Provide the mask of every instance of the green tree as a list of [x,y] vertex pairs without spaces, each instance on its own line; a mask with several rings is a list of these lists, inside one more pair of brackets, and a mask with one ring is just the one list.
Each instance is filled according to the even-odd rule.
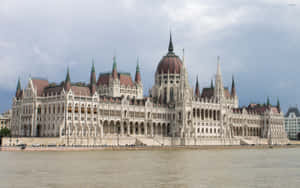
[[10,129],[9,129],[5,127],[3,128],[1,128],[0,131],[0,135],[1,137],[10,136],[11,134],[11,133]]

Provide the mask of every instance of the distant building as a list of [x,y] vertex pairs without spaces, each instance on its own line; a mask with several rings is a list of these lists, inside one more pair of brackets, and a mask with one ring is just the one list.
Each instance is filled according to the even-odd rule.
[[223,86],[220,63],[218,58],[216,75],[210,86],[200,89],[198,78],[196,80],[195,88],[191,87],[188,81],[188,74],[183,55],[182,59],[174,53],[172,39],[170,35],[169,47],[167,52],[158,63],[154,77],[154,84],[149,93],[148,97],[143,97],[143,87],[139,65],[137,64],[134,81],[128,73],[121,73],[117,71],[117,65],[115,57],[113,62],[112,71],[100,74],[97,81],[95,70],[93,63],[90,75],[90,83],[72,83],[68,69],[66,79],[59,84],[51,84],[46,80],[30,78],[26,87],[22,89],[19,80],[12,106],[12,135],[24,137],[55,137],[65,140],[67,144],[76,145],[126,144],[130,144],[129,140],[137,140],[144,145],[195,145],[208,144],[212,145],[253,144],[286,144],[288,140],[284,128],[284,115],[281,111],[279,103],[274,107],[268,100],[266,105],[252,104],[246,107],[239,107],[234,78],[230,89]]
[[297,107],[290,107],[288,110],[288,111],[285,116],[285,129],[287,133],[289,139],[294,140],[300,140],[300,113]]
[[11,116],[11,110],[8,111],[2,114],[0,114],[0,128],[5,128],[3,127],[10,128]]

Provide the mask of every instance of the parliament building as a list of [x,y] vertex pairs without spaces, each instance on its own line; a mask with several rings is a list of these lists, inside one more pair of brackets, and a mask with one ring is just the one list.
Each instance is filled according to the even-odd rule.
[[94,63],[92,65],[89,83],[76,83],[71,81],[71,77],[68,68],[65,80],[58,84],[49,83],[48,80],[29,78],[27,86],[22,89],[19,79],[17,86],[16,94],[13,99],[12,108],[11,130],[14,137],[44,137],[55,138],[67,145],[127,145],[138,144],[151,146],[170,145],[199,145],[284,144],[288,143],[287,135],[284,128],[284,116],[281,111],[279,103],[275,106],[269,103],[263,104],[251,104],[240,108],[234,78],[230,89],[224,86],[218,57],[216,76],[210,86],[200,90],[198,79],[193,89],[188,81],[188,74],[185,64],[184,56],[181,58],[174,53],[171,35],[168,50],[159,62],[156,69],[154,83],[147,96],[143,94],[142,76],[138,63],[137,65],[134,80],[129,73],[118,72],[116,59],[114,56],[112,71],[105,73],[100,73],[97,79]]

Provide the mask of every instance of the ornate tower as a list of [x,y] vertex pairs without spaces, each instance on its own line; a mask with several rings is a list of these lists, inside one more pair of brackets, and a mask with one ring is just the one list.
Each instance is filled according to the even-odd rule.
[[143,98],[143,86],[141,80],[141,76],[139,64],[139,60],[137,57],[137,63],[135,77],[135,85],[137,90],[136,91],[137,93],[136,94],[137,98]]
[[117,70],[116,56],[114,56],[113,59],[113,64],[112,71],[109,81],[109,96],[115,97],[119,97],[120,95],[120,82]]
[[166,104],[173,103],[176,101],[182,100],[185,94],[185,89],[188,87],[187,74],[184,64],[181,60],[173,51],[174,51],[171,32],[170,37],[168,49],[168,53],[162,58],[157,67],[155,75],[155,84],[152,89],[152,95],[155,101],[161,102]]

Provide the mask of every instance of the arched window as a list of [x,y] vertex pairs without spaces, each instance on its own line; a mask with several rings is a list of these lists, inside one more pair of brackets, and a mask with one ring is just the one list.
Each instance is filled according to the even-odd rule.
[[164,88],[164,103],[167,103],[167,88]]

